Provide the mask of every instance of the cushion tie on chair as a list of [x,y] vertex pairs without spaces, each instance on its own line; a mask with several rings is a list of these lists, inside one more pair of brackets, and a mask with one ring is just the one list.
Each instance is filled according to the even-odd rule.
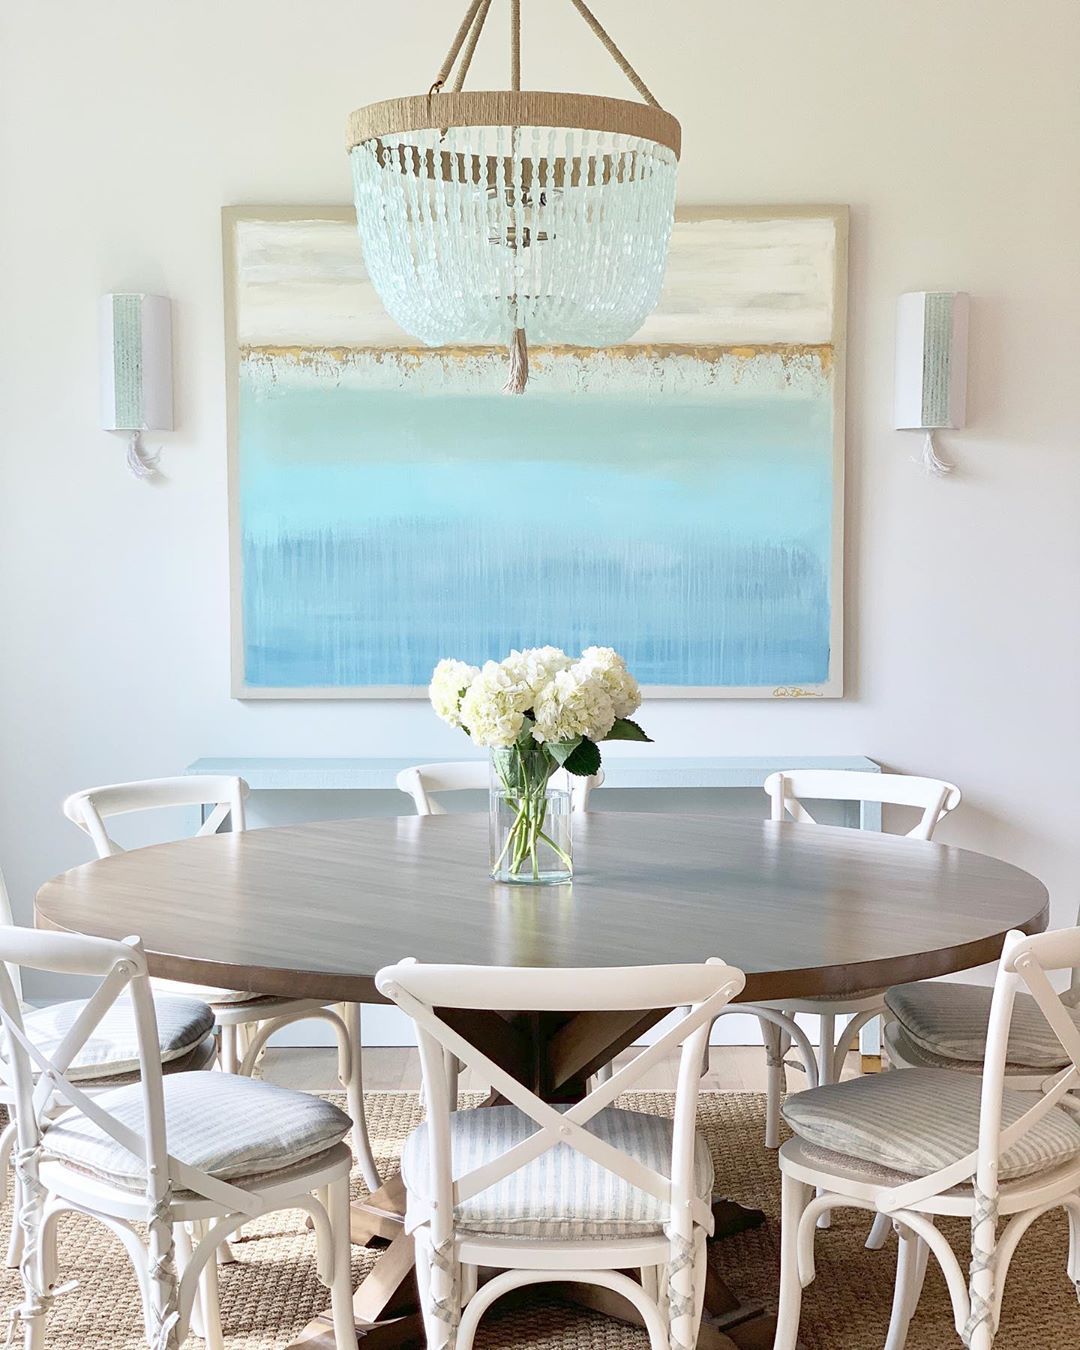
[[25,1302],[12,1304],[5,1315],[8,1325],[4,1346],[13,1346],[18,1324],[28,1317],[45,1316],[55,1299],[77,1287],[78,1281],[73,1279],[53,1289],[43,1286],[37,1278],[42,1267],[38,1258],[40,1243],[40,1226],[29,1222],[48,1198],[47,1188],[40,1181],[38,1167],[43,1151],[39,1142],[30,1148],[16,1149],[13,1161],[22,1201],[13,1222],[21,1226],[26,1237],[20,1267],[26,1297]]
[[695,1266],[695,1251],[693,1242],[671,1231],[665,1231],[671,1245],[671,1253],[667,1273],[667,1292],[669,1315],[669,1342],[671,1350],[694,1350],[694,1347],[681,1342],[670,1330],[681,1317],[693,1317],[695,1301],[693,1289],[689,1295],[680,1293],[676,1285],[676,1277],[685,1270]]
[[[436,1297],[433,1291],[429,1293],[429,1305],[431,1313],[448,1328],[448,1333],[434,1350],[445,1350],[452,1342],[454,1333],[460,1322],[460,1312],[457,1306],[457,1289],[453,1288],[451,1294],[452,1303]],[[432,1267],[449,1275],[452,1281],[456,1278],[456,1262],[452,1259],[454,1247],[454,1236],[450,1235],[438,1244],[430,1242],[430,1259]]]
[[181,1316],[177,1307],[177,1274],[175,1260],[174,1228],[171,1219],[171,1208],[173,1201],[173,1187],[170,1181],[160,1199],[148,1209],[147,1218],[151,1251],[156,1240],[160,1252],[149,1264],[149,1279],[165,1286],[166,1294],[165,1307],[153,1309],[157,1325],[153,1332],[152,1350],[174,1350],[178,1344],[176,1330]]
[[998,1218],[998,1200],[996,1196],[988,1197],[981,1191],[976,1181],[972,1178],[974,1205],[971,1221],[971,1255],[969,1289],[970,1313],[961,1333],[964,1345],[970,1347],[976,1329],[984,1322],[992,1322],[993,1311],[992,1300],[984,1299],[975,1289],[975,1277],[980,1273],[993,1271],[995,1260],[995,1251],[986,1252],[979,1247],[976,1235],[981,1224],[989,1221],[996,1226]]

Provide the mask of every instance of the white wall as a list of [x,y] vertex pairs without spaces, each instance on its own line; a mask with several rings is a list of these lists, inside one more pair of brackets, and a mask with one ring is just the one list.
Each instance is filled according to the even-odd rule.
[[[1080,667],[1080,464],[1077,361],[1080,354],[1080,9],[1073,0],[821,0],[817,3],[597,0],[596,8],[685,129],[680,195],[688,203],[850,202],[852,211],[847,571],[848,699],[831,703],[652,703],[642,715],[664,753],[867,753],[898,769],[942,775],[963,785],[967,803],[941,837],[1000,855],[1037,872],[1051,887],[1058,921],[1072,917],[1078,900],[1076,675]],[[57,812],[61,796],[78,785],[171,772],[200,754],[454,754],[460,743],[420,704],[239,704],[228,699],[226,487],[219,207],[224,203],[341,202],[349,196],[343,118],[357,104],[428,87],[460,8],[440,0],[374,5],[358,0],[27,0],[4,8],[0,38],[0,634],[0,852],[21,918],[29,919],[35,886],[86,856],[85,844]],[[95,299],[112,289],[157,289],[175,298],[178,432],[160,438],[168,483],[148,489],[125,473],[122,441],[97,430]],[[920,288],[963,288],[974,294],[969,430],[943,439],[962,467],[950,481],[928,481],[911,461],[916,440],[890,430],[895,295]],[[525,82],[621,93],[621,78],[562,0],[533,0]],[[500,79],[504,44],[478,56],[478,86]]]

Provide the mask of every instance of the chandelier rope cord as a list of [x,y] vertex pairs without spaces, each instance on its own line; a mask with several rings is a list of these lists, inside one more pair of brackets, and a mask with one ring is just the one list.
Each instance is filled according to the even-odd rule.
[[461,57],[461,63],[452,86],[453,92],[460,92],[463,88],[482,30],[490,12],[492,0],[481,0],[481,5]]
[[[444,60],[429,90],[432,95],[440,92],[447,83],[460,54],[462,61],[452,87],[454,92],[461,91],[481,34],[490,12],[492,0],[471,0]],[[647,105],[659,108],[660,104],[628,59],[584,0],[569,1]],[[520,90],[521,24],[520,0],[511,0],[511,89]]]
[[429,92],[436,93],[442,88],[448,78],[459,53],[471,29],[478,12],[484,4],[484,0],[472,0],[464,16]]

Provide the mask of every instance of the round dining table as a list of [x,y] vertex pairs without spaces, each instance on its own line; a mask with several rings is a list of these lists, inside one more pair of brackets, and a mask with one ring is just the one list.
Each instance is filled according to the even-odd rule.
[[[140,849],[73,868],[42,886],[35,901],[38,925],[116,938],[139,935],[154,975],[276,995],[358,1003],[382,1001],[373,981],[378,969],[401,959],[504,966],[609,967],[725,959],[747,973],[742,1002],[848,994],[959,971],[996,959],[1007,931],[1041,932],[1048,920],[1047,889],[1030,873],[985,855],[941,844],[844,828],[703,816],[598,811],[574,817],[574,881],[556,886],[500,885],[487,878],[487,817],[458,814],[335,821],[218,834]],[[511,1010],[455,1014],[462,1035],[551,1101],[583,1095],[588,1077],[655,1024],[664,1012],[542,1014]],[[392,1242],[354,1297],[357,1325],[368,1350],[416,1338],[417,1322],[407,1289],[412,1267],[411,1240],[402,1233],[403,1187],[395,1176],[354,1210],[353,1239]],[[723,1350],[767,1344],[769,1332],[760,1309],[740,1302],[711,1268],[699,1348]],[[329,1326],[317,1319],[292,1345],[310,1350],[333,1346]]]

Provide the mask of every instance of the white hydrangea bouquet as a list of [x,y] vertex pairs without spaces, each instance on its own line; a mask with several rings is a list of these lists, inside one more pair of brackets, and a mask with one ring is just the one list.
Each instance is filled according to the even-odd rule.
[[607,740],[651,740],[631,716],[641,704],[640,688],[620,655],[611,648],[589,647],[575,660],[555,646],[512,652],[506,659],[477,667],[451,658],[438,662],[428,691],[433,708],[442,721],[465,731],[476,745],[490,749],[493,774],[492,807],[492,874],[502,881],[563,882],[572,875],[569,793],[551,790],[549,780],[560,769],[582,778],[596,774],[602,762],[598,743]]

